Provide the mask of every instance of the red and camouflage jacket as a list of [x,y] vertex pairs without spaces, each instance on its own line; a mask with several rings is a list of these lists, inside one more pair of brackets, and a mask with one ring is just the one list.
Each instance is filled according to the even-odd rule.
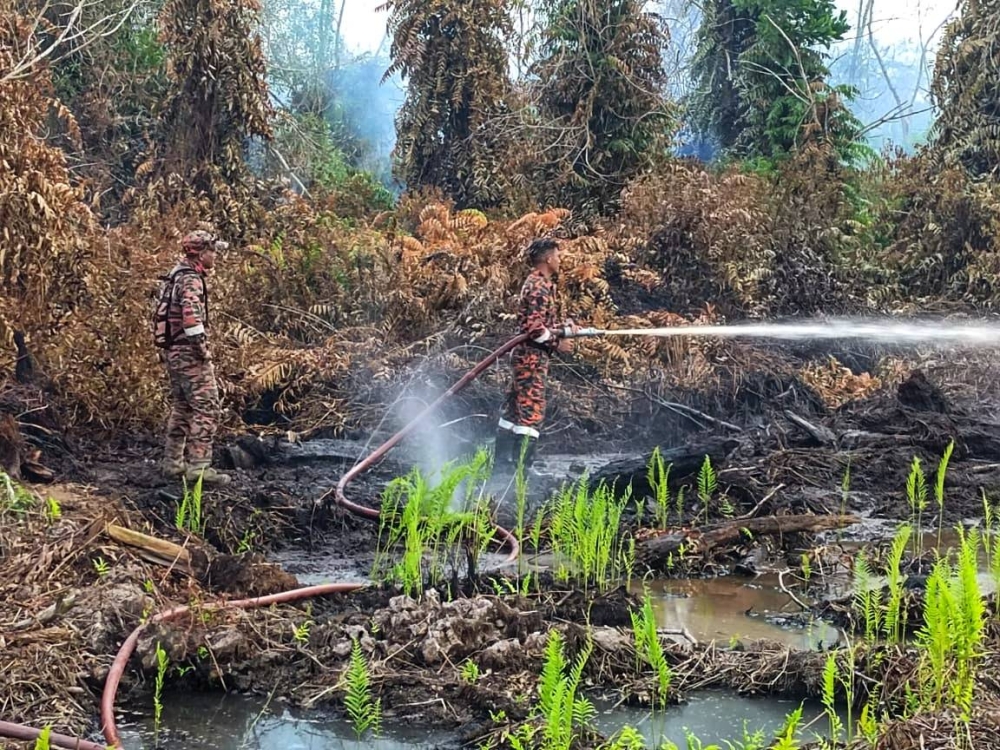
[[520,298],[518,319],[520,332],[529,334],[531,347],[550,352],[554,352],[557,344],[556,333],[558,328],[557,311],[558,302],[556,284],[554,280],[536,270],[531,272],[522,286]]
[[174,281],[167,318],[174,345],[182,345],[199,344],[205,341],[208,321],[208,308],[207,289],[203,273],[188,261],[183,260],[171,272]]

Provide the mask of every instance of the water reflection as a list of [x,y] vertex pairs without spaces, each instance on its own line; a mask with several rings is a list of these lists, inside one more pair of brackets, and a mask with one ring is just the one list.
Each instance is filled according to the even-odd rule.
[[[806,628],[778,625],[765,616],[786,617],[800,613],[800,609],[780,587],[775,576],[761,576],[751,581],[732,577],[705,579],[654,580],[646,582],[659,627],[666,629],[685,629],[700,642],[716,641],[723,644],[732,640],[771,639],[799,649],[813,650],[838,643],[841,636],[835,628],[820,620],[815,620]],[[643,582],[634,581],[631,592],[641,597],[643,593]]]
[[[706,745],[714,743],[726,747],[727,740],[737,746],[744,738],[744,727],[750,735],[759,729],[768,740],[784,726],[788,714],[797,709],[800,703],[769,698],[748,698],[720,691],[700,691],[689,696],[685,704],[669,707],[666,711],[654,713],[621,707],[614,709],[604,707],[595,722],[599,730],[609,737],[619,732],[624,725],[630,725],[643,735],[648,746],[657,747],[667,739],[682,748],[686,747],[686,730]],[[805,702],[800,725],[802,739],[813,739],[815,735],[825,737],[828,724],[821,705],[815,702]],[[847,721],[844,713],[840,721]]]
[[[389,724],[380,738],[366,737],[359,741],[347,721],[328,713],[295,711],[280,703],[268,703],[263,698],[221,693],[165,693],[158,747],[179,750],[375,750],[442,749],[459,747],[455,737],[443,732]],[[741,740],[744,727],[751,733],[759,729],[770,737],[784,725],[787,714],[796,709],[800,703],[769,698],[748,698],[721,691],[705,690],[689,695],[686,703],[651,715],[648,711],[626,707],[612,708],[609,702],[595,701],[598,711],[594,728],[611,738],[627,725],[639,730],[654,748],[666,738],[684,748],[686,730],[706,743]],[[152,708],[120,727],[124,746],[134,750],[154,750]],[[823,735],[827,725],[821,705],[807,701],[800,726],[812,726],[802,734],[804,739]]]
[[[159,744],[172,750],[312,750],[401,750],[456,747],[447,735],[405,727],[385,726],[382,737],[374,738],[368,735],[359,741],[347,721],[327,713],[292,711],[280,703],[267,704],[263,698],[221,693],[170,693],[164,695]],[[151,707],[149,713],[120,728],[124,746],[136,750],[154,750],[154,726]]]

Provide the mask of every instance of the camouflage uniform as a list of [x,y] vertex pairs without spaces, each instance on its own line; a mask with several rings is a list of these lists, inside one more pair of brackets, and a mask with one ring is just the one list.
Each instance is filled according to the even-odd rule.
[[[528,453],[524,460],[530,464],[535,444],[544,419],[546,404],[545,391],[550,355],[556,350],[558,319],[556,282],[535,269],[528,277],[521,290],[518,319],[520,332],[528,334],[530,340],[514,349],[512,360],[512,378],[498,426],[496,457],[500,463],[515,462],[520,458],[522,440],[527,438],[529,442]],[[508,455],[508,445],[512,452]]]
[[209,468],[212,460],[212,443],[217,430],[220,411],[220,401],[214,368],[206,343],[208,308],[206,282],[201,269],[190,260],[186,259],[178,264],[171,273],[174,280],[168,311],[168,323],[173,341],[165,353],[166,367],[169,376],[171,413],[168,419],[165,454],[166,462],[185,468],[190,476]]

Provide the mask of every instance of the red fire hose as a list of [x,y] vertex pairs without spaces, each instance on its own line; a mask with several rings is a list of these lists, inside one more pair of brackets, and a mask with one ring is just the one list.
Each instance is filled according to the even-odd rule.
[[[136,628],[122,645],[109,671],[102,696],[100,708],[103,733],[108,744],[115,748],[122,748],[115,721],[114,706],[117,690],[125,668],[135,648],[140,636],[149,625],[171,620],[189,612],[189,606],[178,606],[158,614]],[[331,594],[352,592],[364,587],[364,584],[350,583],[339,583],[305,587],[271,595],[247,599],[205,604],[202,609],[208,611],[231,609],[250,609],[280,603],[285,603],[307,598]],[[106,750],[101,746],[97,746],[97,750]]]
[[[379,510],[357,504],[347,499],[344,493],[347,484],[371,467],[417,427],[419,423],[445,400],[463,389],[503,355],[528,339],[528,334],[521,334],[511,339],[491,353],[411,421],[377,449],[343,475],[339,481],[335,491],[335,502],[349,511],[365,517],[377,519],[380,514]],[[498,525],[494,525],[497,535],[505,541],[510,550],[507,562],[513,562],[519,555],[519,542],[511,532]]]
[[[107,750],[105,745],[92,742],[53,732],[49,736],[49,742],[51,747],[85,750]],[[39,729],[5,721],[0,721],[0,736],[7,737],[17,740],[32,742],[37,740],[42,733]]]
[[[416,428],[419,423],[445,400],[463,389],[503,355],[528,339],[527,334],[521,334],[508,341],[485,358],[408,424],[372,453],[342,476],[335,489],[335,501],[350,512],[369,518],[378,518],[380,511],[348,501],[344,493],[347,484],[373,465]],[[100,710],[103,733],[109,747],[122,748],[115,720],[114,707],[117,691],[129,659],[133,653],[140,637],[149,625],[172,620],[189,612],[189,606],[178,606],[155,615],[132,631],[121,647],[108,673],[101,699]],[[202,610],[248,609],[336,593],[348,593],[362,588],[364,584],[339,583],[306,587],[257,598],[205,604]],[[107,750],[105,745],[54,733],[50,735],[50,743],[56,747],[80,750]],[[36,740],[42,731],[26,726],[0,721],[0,736],[29,741]],[[511,532],[496,524],[496,533],[510,549],[508,561],[515,561],[519,554],[519,542]]]

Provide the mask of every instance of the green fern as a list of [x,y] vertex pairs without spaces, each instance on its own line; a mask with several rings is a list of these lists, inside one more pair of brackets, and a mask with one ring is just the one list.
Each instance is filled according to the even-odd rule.
[[907,479],[906,488],[907,500],[911,510],[913,524],[915,528],[914,543],[914,553],[918,558],[922,553],[922,533],[921,524],[923,511],[927,506],[928,489],[925,475],[923,471],[919,457],[914,456],[911,469]]
[[630,611],[630,615],[635,643],[637,669],[644,661],[652,670],[656,678],[656,686],[654,690],[654,700],[662,710],[666,707],[672,675],[658,635],[657,624],[650,597],[646,592],[643,602],[643,606],[640,612]]
[[183,482],[183,495],[177,506],[175,514],[175,525],[178,530],[185,531],[202,536],[204,535],[207,520],[203,518],[203,474],[199,474],[193,488],[188,487],[186,478]]
[[670,509],[669,477],[672,466],[665,463],[658,445],[653,451],[647,469],[647,479],[654,493],[654,512],[658,527],[663,530],[667,527]]
[[162,699],[162,693],[164,685],[165,676],[169,666],[169,659],[168,655],[159,642],[157,642],[155,652],[157,667],[157,672],[154,685],[154,694],[153,698],[154,706],[154,739],[159,733],[163,706]]
[[727,750],[766,750],[769,745],[765,732],[759,729],[753,732],[749,731],[745,720],[744,720],[742,732],[742,739],[736,742],[726,741]]
[[830,737],[834,742],[839,742],[843,727],[836,709],[835,699],[838,668],[835,653],[830,653],[825,661],[823,673],[822,696],[822,702],[829,721]]
[[705,517],[705,523],[709,523],[709,514],[711,499],[717,488],[717,481],[716,474],[711,464],[710,457],[706,454],[700,469],[698,479],[698,488],[699,498],[703,506]]
[[51,726],[46,726],[41,731],[34,745],[34,750],[50,750],[50,746]]
[[357,639],[353,639],[350,661],[345,677],[346,683],[345,706],[359,741],[366,731],[370,730],[377,737],[381,732],[381,700],[372,700],[369,669]]
[[854,608],[864,625],[865,638],[869,642],[875,642],[880,631],[881,615],[881,593],[875,586],[874,577],[864,556],[859,555],[855,565],[855,583]]
[[619,732],[613,741],[607,746],[605,750],[645,750],[646,744],[645,738],[640,732],[630,725],[625,725]]
[[954,440],[951,440],[945,450],[939,462],[937,469],[935,487],[935,497],[939,511],[938,536],[937,543],[938,549],[940,549],[944,518],[945,486],[946,475],[949,463],[954,450]]
[[777,735],[771,750],[798,750],[799,744],[796,735],[802,720],[803,710],[803,706],[801,703],[798,708],[791,712],[786,717],[785,722],[782,728]]
[[887,569],[887,582],[889,590],[889,601],[886,608],[884,623],[884,630],[887,640],[890,644],[901,643],[905,624],[905,612],[901,611],[904,577],[901,573],[901,567],[902,557],[907,545],[912,529],[906,524],[900,526],[892,542]]
[[578,696],[584,669],[593,649],[593,643],[589,640],[574,662],[569,674],[565,674],[566,663],[563,640],[558,631],[551,631],[546,648],[546,658],[539,687],[539,710],[544,720],[542,750],[570,750],[577,727],[587,725],[596,713],[592,703],[584,697]]

